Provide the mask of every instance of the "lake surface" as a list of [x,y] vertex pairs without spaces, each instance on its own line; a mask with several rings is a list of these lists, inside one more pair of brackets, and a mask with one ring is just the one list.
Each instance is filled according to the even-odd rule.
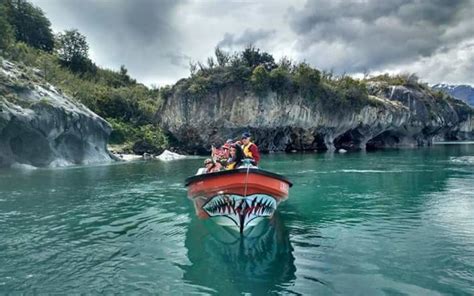
[[157,161],[49,170],[0,170],[0,293],[98,293],[211,294],[234,295],[244,293],[259,295],[266,293],[299,294],[400,295],[474,294],[474,145],[436,145],[430,148],[339,154],[286,154],[264,155],[261,168],[287,175],[294,183],[289,199],[280,205],[273,219],[256,227],[242,239],[232,231],[196,218],[192,204],[186,197],[184,179],[195,172],[204,159],[183,160],[167,163]]

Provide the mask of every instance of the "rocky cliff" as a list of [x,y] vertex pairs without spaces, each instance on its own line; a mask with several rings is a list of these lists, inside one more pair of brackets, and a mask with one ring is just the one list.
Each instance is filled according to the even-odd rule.
[[158,116],[161,124],[187,152],[206,152],[212,143],[221,144],[225,139],[239,136],[243,130],[250,130],[262,151],[321,150],[331,150],[339,148],[352,149],[430,145],[435,137],[442,139],[473,139],[474,122],[473,109],[461,101],[445,96],[438,96],[428,88],[421,85],[408,86],[398,85],[390,85],[385,82],[372,81],[367,84],[369,98],[365,105],[352,108],[348,105],[332,105],[330,101],[324,104],[317,100],[305,99],[297,95],[289,96],[280,96],[272,92],[265,96],[259,96],[231,85],[204,97],[182,96],[177,90],[164,101]]
[[107,142],[111,129],[108,123],[81,104],[58,91],[42,79],[39,71],[14,64],[5,60],[0,60],[0,167],[22,164],[38,167],[50,167],[110,161],[111,157],[106,147]]

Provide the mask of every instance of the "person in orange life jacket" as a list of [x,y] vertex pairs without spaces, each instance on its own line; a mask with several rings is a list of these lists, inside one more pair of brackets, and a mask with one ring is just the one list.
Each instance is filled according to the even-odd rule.
[[251,141],[251,137],[250,133],[246,132],[242,134],[242,148],[246,158],[252,159],[253,162],[256,166],[260,160],[260,156],[258,146],[252,142]]

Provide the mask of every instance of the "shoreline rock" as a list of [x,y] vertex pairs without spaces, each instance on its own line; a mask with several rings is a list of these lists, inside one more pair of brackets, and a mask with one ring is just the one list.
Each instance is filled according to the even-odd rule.
[[115,158],[119,161],[126,161],[147,160],[151,160],[170,161],[183,159],[191,157],[190,156],[178,154],[170,151],[169,150],[165,150],[159,155],[155,155],[144,153],[143,155],[135,154],[115,153],[113,154]]
[[28,74],[13,63],[0,58],[0,167],[6,167],[16,164],[38,167],[56,167],[107,162],[111,162],[112,158],[106,147],[111,128],[107,122],[82,104],[66,96],[44,81],[40,76],[32,78],[27,75],[38,75],[32,71]]
[[163,153],[156,157],[158,159],[162,161],[169,161],[183,159],[188,158],[188,156],[183,155],[172,152],[168,150],[165,150]]

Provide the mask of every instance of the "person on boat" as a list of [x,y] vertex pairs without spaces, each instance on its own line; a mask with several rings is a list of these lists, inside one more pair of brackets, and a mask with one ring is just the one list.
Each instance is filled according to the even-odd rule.
[[250,133],[246,132],[244,132],[241,139],[242,143],[242,147],[245,157],[246,158],[251,159],[254,165],[257,166],[259,161],[260,161],[260,155],[259,150],[257,145],[252,142],[251,141],[251,137]]
[[212,151],[211,156],[215,161],[225,165],[230,156],[229,155],[229,150],[232,143],[232,140],[227,140],[226,143],[219,148],[212,147]]
[[235,144],[236,145],[231,145],[229,151],[229,155],[230,157],[227,162],[226,169],[227,170],[235,169],[242,165],[242,162],[245,157],[245,156],[241,147],[240,146]]
[[206,168],[205,173],[208,173],[217,172],[221,170],[222,166],[219,162],[215,162],[211,159],[209,158],[204,161],[205,170]]

